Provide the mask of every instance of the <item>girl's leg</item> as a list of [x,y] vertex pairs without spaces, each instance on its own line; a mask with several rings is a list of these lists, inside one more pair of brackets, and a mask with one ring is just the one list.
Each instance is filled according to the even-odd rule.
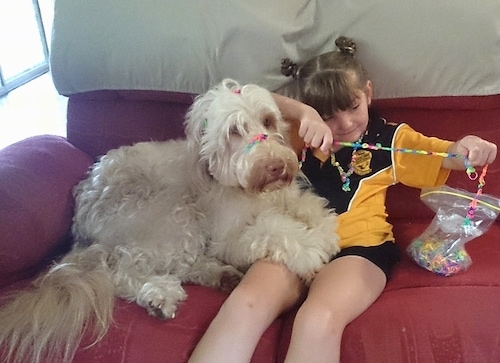
[[301,298],[304,288],[300,279],[283,265],[265,261],[257,261],[251,267],[238,285],[226,300],[195,349],[189,361],[191,363],[199,362],[208,363],[212,362],[216,363],[227,362],[235,363],[242,362],[249,362],[261,336],[266,329],[279,315],[293,306]]
[[345,327],[369,307],[381,295],[386,283],[386,274],[372,262],[360,256],[349,255],[335,259],[320,271],[311,285],[307,298],[300,308],[295,319],[292,334],[290,345],[286,359],[286,363],[299,362],[329,362],[340,362],[340,345],[343,332]]

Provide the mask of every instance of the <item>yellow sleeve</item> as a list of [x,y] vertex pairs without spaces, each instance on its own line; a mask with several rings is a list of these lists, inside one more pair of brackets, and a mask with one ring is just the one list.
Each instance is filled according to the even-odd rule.
[[[411,153],[399,152],[393,152],[395,170],[394,171],[396,181],[411,187],[421,188],[441,185],[445,183],[450,173],[450,170],[441,168],[443,157],[435,155],[423,155]],[[421,150],[431,152],[445,153],[453,142],[433,137],[428,137],[412,129],[409,125],[403,124],[398,130],[394,139],[394,148],[400,148],[414,150]]]

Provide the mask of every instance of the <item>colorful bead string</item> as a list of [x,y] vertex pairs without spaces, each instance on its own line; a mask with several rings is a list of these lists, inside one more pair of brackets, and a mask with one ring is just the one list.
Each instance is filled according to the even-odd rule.
[[350,177],[354,172],[354,167],[356,159],[356,151],[362,147],[361,141],[364,134],[364,132],[357,141],[351,145],[353,149],[351,156],[351,161],[350,161],[348,170],[346,173],[340,164],[335,158],[335,155],[332,151],[330,158],[332,165],[336,167],[339,172],[343,184],[341,189],[345,192],[351,191],[350,184]]
[[404,148],[400,148],[384,147],[380,143],[372,144],[356,142],[345,142],[335,141],[333,145],[345,146],[349,147],[376,150],[392,151],[399,152],[416,154],[425,155],[430,155],[439,156],[447,158],[449,157],[460,158],[464,159],[467,158],[459,154],[451,153],[439,152],[435,152],[423,150],[416,150]]
[[263,133],[255,136],[251,139],[249,144],[247,144],[245,148],[245,152],[249,152],[254,146],[261,142],[266,140],[268,137],[268,135]]
[[301,158],[299,162],[299,168],[302,168],[302,166],[306,159],[307,149],[308,151],[308,146],[306,145],[303,146],[301,153]]
[[[454,153],[438,152],[429,151],[423,150],[417,150],[404,148],[400,148],[384,147],[380,143],[372,144],[356,142],[345,142],[335,141],[334,144],[335,145],[350,147],[354,148],[354,150],[361,149],[379,150],[396,152],[400,152],[412,154],[423,155],[438,156],[446,158],[459,158],[464,160],[466,167],[466,172],[470,180],[475,180],[478,178],[478,174],[474,168],[468,164],[468,160],[466,156]],[[487,171],[483,171],[483,186],[484,184],[484,176]]]
[[471,221],[474,217],[475,211],[477,209],[477,205],[479,198],[482,194],[484,185],[485,185],[485,180],[484,178],[487,172],[488,166],[489,165],[485,165],[483,168],[478,180],[478,188],[476,194],[474,198],[471,202],[468,209],[467,214],[464,221],[464,227],[469,229],[471,225]]

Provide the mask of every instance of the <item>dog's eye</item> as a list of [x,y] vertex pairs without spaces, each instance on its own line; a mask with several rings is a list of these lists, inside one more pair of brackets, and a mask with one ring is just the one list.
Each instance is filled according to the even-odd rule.
[[273,127],[274,123],[273,119],[269,117],[265,118],[263,122],[263,126],[269,129],[269,128]]

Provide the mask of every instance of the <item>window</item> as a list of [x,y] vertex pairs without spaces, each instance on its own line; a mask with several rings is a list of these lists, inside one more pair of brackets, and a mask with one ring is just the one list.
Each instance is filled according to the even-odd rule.
[[43,25],[42,17],[38,0],[0,0],[0,96],[33,79],[49,70],[48,55],[48,47]]

